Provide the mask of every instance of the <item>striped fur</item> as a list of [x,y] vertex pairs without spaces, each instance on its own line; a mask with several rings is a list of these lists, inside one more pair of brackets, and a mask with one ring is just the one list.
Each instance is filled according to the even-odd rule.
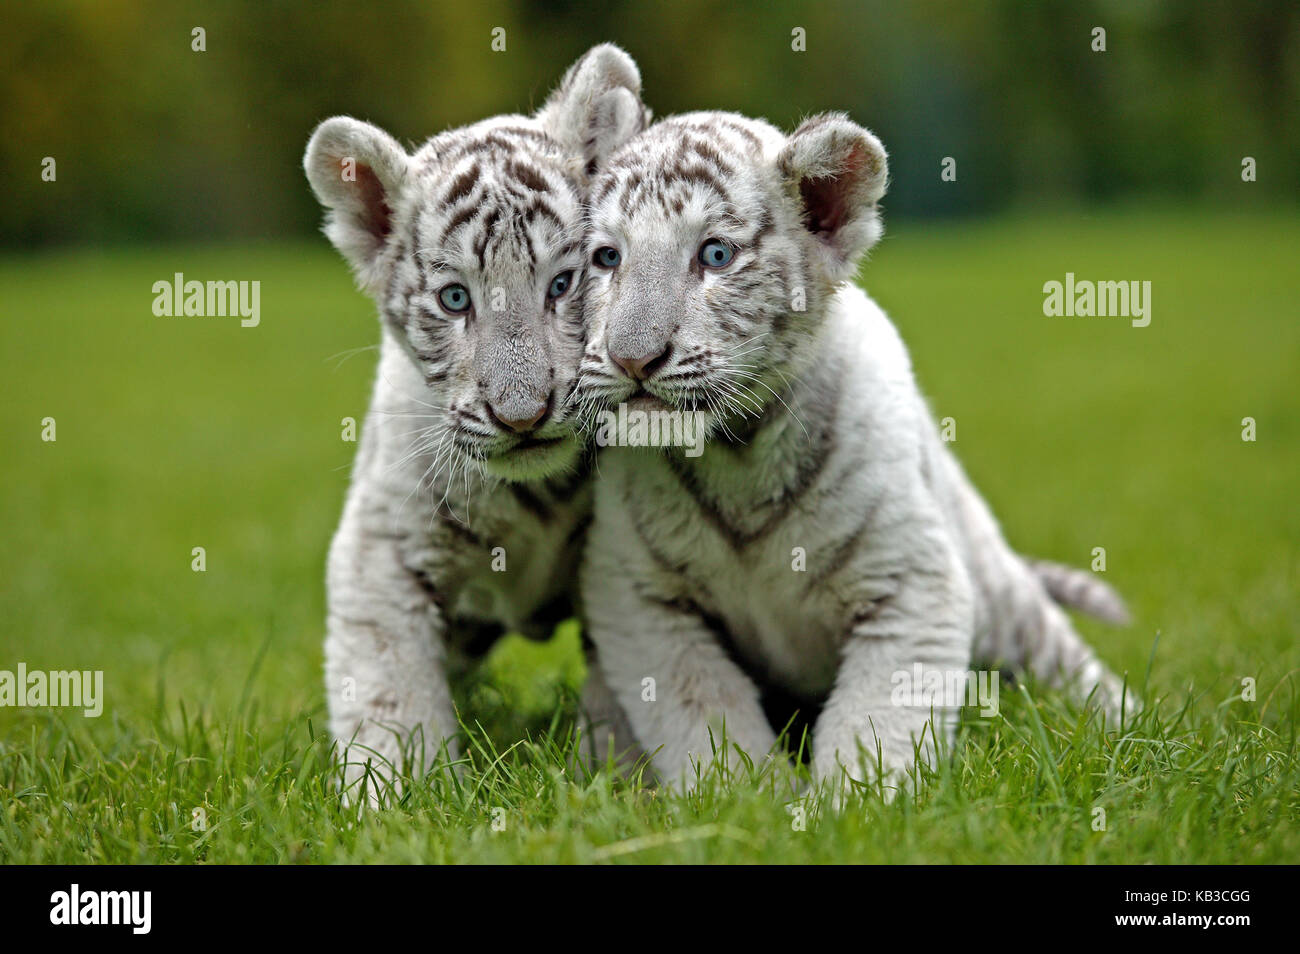
[[[326,232],[378,306],[383,330],[378,373],[341,522],[329,552],[326,669],[331,731],[349,753],[348,778],[359,779],[369,758],[384,775],[410,737],[419,768],[430,768],[456,729],[446,671],[455,657],[481,654],[504,628],[548,635],[555,620],[573,612],[577,561],[590,517],[589,458],[574,415],[574,392],[582,343],[583,212],[589,176],[607,153],[643,126],[639,73],[627,54],[609,45],[594,48],[574,65],[536,116],[501,116],[437,135],[412,155],[375,127],[342,116],[322,123],[308,144],[304,164],[311,186],[328,212]],[[442,292],[456,284],[469,292],[469,309],[449,312]],[[561,294],[551,294],[557,275],[571,278]]]
[[[1116,706],[1118,685],[1081,640],[1028,564],[1014,553],[938,433],[914,380],[906,349],[883,311],[848,281],[881,231],[877,205],[888,179],[885,152],[876,138],[838,113],[814,117],[788,137],[766,123],[727,113],[694,113],[661,121],[616,154],[592,185],[588,250],[612,248],[621,256],[617,267],[594,269],[585,286],[587,330],[579,392],[589,410],[629,401],[637,408],[703,412],[711,441],[698,459],[673,450],[607,449],[602,456],[594,522],[583,570],[583,594],[606,682],[666,780],[690,778],[693,762],[707,759],[724,723],[729,740],[757,758],[775,742],[763,705],[776,691],[822,706],[813,735],[813,770],[831,781],[872,775],[876,756],[892,783],[912,766],[915,745],[927,762],[951,730],[954,708],[892,705],[891,677],[920,663],[926,670],[965,671],[973,657],[1000,660],[1054,682],[1099,689],[1104,705]],[[709,240],[721,240],[733,253],[725,267],[708,267],[700,257]]]
[[1112,587],[1099,580],[1090,573],[1067,565],[1045,560],[1031,559],[1029,565],[1048,593],[1057,603],[1113,625],[1121,626],[1131,623],[1131,617],[1123,599]]

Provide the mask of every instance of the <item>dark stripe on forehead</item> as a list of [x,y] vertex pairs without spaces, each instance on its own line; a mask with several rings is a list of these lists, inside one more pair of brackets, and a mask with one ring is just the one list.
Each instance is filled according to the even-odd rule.
[[[667,191],[660,190],[656,195],[660,207],[666,217],[676,214],[680,214],[680,208],[684,206],[684,200],[680,194],[673,194],[671,202]],[[678,207],[677,212],[673,211],[672,206]]]
[[445,247],[452,234],[476,217],[482,211],[482,204],[476,200],[468,203],[457,212],[448,223],[442,234],[439,244]]
[[532,237],[525,221],[515,218],[514,223],[514,230],[520,240],[526,248],[526,262],[531,277],[536,274],[536,261],[537,257]]
[[625,216],[630,216],[640,209],[653,202],[657,203],[665,213],[680,214],[685,204],[684,188],[699,186],[709,189],[722,200],[724,213],[735,215],[729,192],[721,179],[712,171],[700,162],[693,160],[689,165],[672,167],[657,171],[651,180],[643,180],[638,172],[630,174],[619,200],[619,210]]
[[492,158],[503,152],[510,153],[515,150],[504,140],[499,137],[485,137],[468,139],[454,145],[439,157],[445,163],[457,161],[467,156],[483,156]]
[[625,216],[631,213],[636,195],[641,190],[642,182],[640,175],[632,172],[623,186],[623,190],[619,202],[620,210]]
[[691,137],[684,140],[679,147],[679,157],[684,161],[690,152],[715,168],[720,175],[727,176],[735,175],[735,169],[710,142],[695,137]]
[[661,180],[665,186],[678,181],[708,187],[725,200],[729,200],[729,193],[725,186],[715,173],[706,166],[698,163],[668,169],[662,174]]
[[481,270],[486,266],[485,258],[487,245],[496,224],[500,218],[500,210],[494,205],[482,227],[482,233],[475,245],[475,250]]
[[562,157],[563,153],[558,143],[542,132],[521,127],[506,127],[486,132],[453,134],[450,143],[426,160],[426,168],[436,163],[444,164],[471,155],[527,152],[540,157],[554,159]]
[[584,188],[570,177],[566,175],[562,180],[567,187],[571,198],[580,206],[585,205],[587,197]]
[[538,170],[517,159],[507,164],[506,171],[508,175],[527,188],[535,192],[544,193],[551,191],[549,186]]
[[605,175],[601,181],[594,195],[594,201],[598,203],[606,199],[613,190],[620,185],[620,177],[616,174],[612,172]]
[[559,213],[553,206],[539,195],[534,198],[524,210],[524,219],[530,224],[538,218],[547,219],[554,223],[557,228],[564,229],[566,225]]
[[718,125],[722,128],[734,133],[744,140],[751,151],[759,151],[762,147],[762,140],[750,130],[746,128],[742,125],[734,121],[726,119],[718,120]]
[[513,152],[520,148],[520,144],[516,142],[511,142],[510,139],[501,134],[497,131],[489,134],[479,141],[476,151],[485,150],[497,150]]
[[479,177],[480,167],[478,162],[474,162],[471,167],[453,180],[443,199],[443,205],[451,205],[468,195]]

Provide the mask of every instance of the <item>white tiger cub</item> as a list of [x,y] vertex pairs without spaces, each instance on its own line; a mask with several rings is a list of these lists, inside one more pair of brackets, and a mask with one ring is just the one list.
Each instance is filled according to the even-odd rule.
[[[406,739],[413,738],[414,770],[429,769],[457,728],[447,678],[449,657],[481,656],[504,627],[544,636],[572,610],[578,554],[591,512],[585,443],[575,430],[573,395],[582,345],[582,302],[574,292],[584,270],[582,227],[587,178],[603,157],[646,124],[637,66],[620,48],[602,44],[580,58],[536,116],[501,116],[435,136],[412,155],[374,126],[345,117],[330,118],[314,130],[303,161],[311,186],[328,213],[326,232],[380,308],[382,339],[378,372],[340,525],[329,550],[326,673],[331,732],[347,751],[349,783],[361,778],[368,760],[382,776],[399,767]],[[606,697],[596,676],[588,690],[589,706]]]
[[[1030,566],[1009,548],[990,513],[937,433],[899,336],[881,309],[849,280],[882,231],[876,206],[887,180],[886,154],[875,136],[836,113],[811,118],[788,137],[766,123],[727,113],[696,113],[663,120],[616,153],[593,184],[588,241],[595,269],[584,286],[588,326],[580,389],[589,406],[695,414],[711,439],[701,455],[611,447],[602,453],[595,516],[583,568],[583,597],[600,665],[636,736],[667,782],[687,780],[723,735],[755,758],[769,752],[776,739],[764,709],[770,691],[822,706],[811,736],[813,774],[832,783],[880,776],[895,786],[916,759],[933,762],[937,741],[950,735],[957,698],[893,704],[898,674],[965,674],[973,656],[1028,669],[1050,683],[1071,682],[1116,709],[1121,686],[1082,641]],[[1078,571],[1043,568],[1059,594],[1115,618],[1124,607],[1105,586],[1084,584]]]

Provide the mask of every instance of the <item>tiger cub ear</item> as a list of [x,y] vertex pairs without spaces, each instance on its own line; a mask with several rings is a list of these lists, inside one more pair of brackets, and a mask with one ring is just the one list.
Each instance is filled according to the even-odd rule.
[[375,126],[344,116],[324,120],[316,129],[308,142],[303,161],[306,174],[314,193],[327,211],[326,235],[351,265],[363,290],[374,292],[381,281],[376,265],[392,229],[392,216],[403,189],[410,158],[393,138]]
[[879,240],[882,230],[877,203],[885,193],[888,176],[887,157],[882,143],[870,132],[841,113],[828,113],[806,119],[787,140],[776,161],[788,192],[797,200],[804,228],[810,233],[832,280],[839,281],[851,278],[862,255]]
[[610,155],[649,124],[650,113],[641,101],[641,78],[637,65],[627,53],[613,44],[602,44],[592,48],[569,68],[558,86],[537,114],[537,118],[547,132],[573,154],[581,156],[585,174],[591,176]]

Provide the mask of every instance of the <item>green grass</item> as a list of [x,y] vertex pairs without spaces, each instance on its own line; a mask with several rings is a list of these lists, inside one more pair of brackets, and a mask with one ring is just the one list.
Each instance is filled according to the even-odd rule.
[[[1123,731],[1102,733],[1052,692],[1031,688],[1033,701],[1004,691],[1000,719],[965,722],[954,754],[916,795],[885,805],[870,795],[837,814],[812,808],[805,831],[793,830],[787,787],[769,775],[706,779],[694,796],[668,796],[604,770],[591,777],[567,769],[581,659],[572,623],[543,647],[508,640],[457,694],[468,729],[464,772],[438,774],[390,811],[358,813],[340,805],[325,725],[321,667],[323,561],[355,445],[340,441],[340,418],[364,414],[374,355],[375,318],[326,244],[87,251],[0,258],[0,436],[0,669],[103,669],[107,702],[99,720],[67,710],[0,708],[0,862],[536,861],[1293,862],[1300,858],[1296,717],[1300,709],[1300,506],[1299,327],[1294,263],[1300,256],[1300,222],[1285,218],[1132,214],[896,228],[863,271],[866,284],[899,324],[937,415],[957,419],[957,450],[1020,550],[1084,565],[1105,546],[1109,579],[1129,597],[1136,622],[1122,631],[1080,622],[1103,656],[1141,688],[1149,708]],[[1143,330],[1116,319],[1043,318],[1041,285],[1072,270],[1079,278],[1151,280],[1154,320]],[[235,320],[154,318],[151,285],[179,270],[191,278],[261,280],[261,327],[243,330]],[[1241,418],[1257,420],[1258,441],[1241,441]],[[194,546],[206,548],[207,572],[190,571]],[[41,441],[42,418],[57,419],[57,442]],[[1241,698],[1245,678],[1256,680],[1254,701]],[[1105,809],[1105,831],[1094,831],[1094,809]]]

